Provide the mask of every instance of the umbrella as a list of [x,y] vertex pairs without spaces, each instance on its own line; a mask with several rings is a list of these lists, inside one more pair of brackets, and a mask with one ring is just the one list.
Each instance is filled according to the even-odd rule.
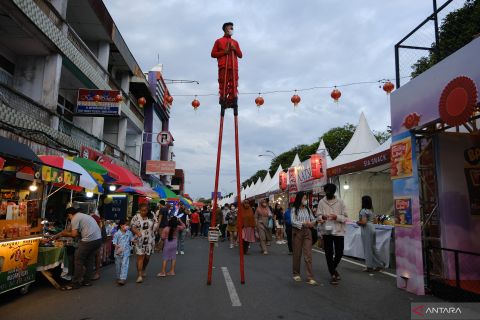
[[179,200],[179,196],[169,189],[163,186],[158,186],[152,190],[159,194],[160,198],[164,199]]
[[113,172],[117,177],[115,179],[115,183],[120,185],[131,186],[143,186],[143,183],[140,178],[133,173],[129,170],[119,165],[113,164],[114,163],[103,162],[101,165],[106,168],[109,172]]
[[180,202],[184,204],[186,208],[190,209],[192,206],[190,201],[184,197],[180,196],[179,199],[180,197]]
[[109,183],[113,182],[118,176],[114,173],[108,170],[99,163],[95,161],[88,159],[80,157],[73,157],[69,159],[81,166],[87,171],[101,184],[105,183],[103,182]]
[[71,160],[69,160],[60,156],[45,155],[40,157],[41,161],[48,165],[60,168],[80,174],[79,186],[89,191],[96,193],[103,193],[103,189],[101,185],[80,165]]
[[159,194],[149,187],[148,186],[136,187],[123,186],[116,190],[118,191],[115,192],[122,193],[135,193],[152,198],[153,199],[159,198]]

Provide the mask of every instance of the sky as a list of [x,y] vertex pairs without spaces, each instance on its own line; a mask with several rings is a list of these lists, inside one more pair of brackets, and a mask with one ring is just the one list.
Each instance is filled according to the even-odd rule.
[[[221,27],[225,21],[234,21],[234,39],[238,40],[244,56],[239,63],[239,92],[257,92],[277,90],[290,90],[320,86],[328,86],[387,78],[394,82],[395,70],[394,45],[432,12],[432,1],[404,0],[381,1],[365,0],[261,0],[214,1],[209,0],[103,0],[127,44],[143,71],[147,72],[160,61],[164,67],[163,76],[167,79],[197,80],[199,84],[170,84],[169,89],[174,97],[171,113],[170,128],[175,140],[174,150],[177,167],[185,170],[185,192],[194,198],[210,197],[214,184],[220,113],[217,96],[199,97],[201,106],[195,113],[190,103],[196,94],[218,93],[216,60],[211,58],[210,54],[214,41],[223,35]],[[258,170],[269,168],[271,158],[257,156],[269,150],[279,154],[299,144],[311,144],[331,128],[349,123],[357,124],[360,114],[364,113],[372,130],[384,131],[390,123],[389,99],[376,83],[340,88],[342,95],[337,105],[330,97],[331,88],[299,92],[302,101],[295,110],[290,100],[293,93],[263,95],[265,103],[259,110],[254,102],[257,95],[239,95],[239,144],[242,182]],[[235,151],[233,117],[232,112],[228,110],[225,119],[219,189],[223,194],[235,191]]]

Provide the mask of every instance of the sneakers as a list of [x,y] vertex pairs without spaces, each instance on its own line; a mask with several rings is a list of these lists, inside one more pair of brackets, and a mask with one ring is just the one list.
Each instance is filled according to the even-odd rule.
[[332,276],[330,282],[330,284],[334,285],[338,285],[339,283],[336,277],[334,276]]
[[184,251],[180,251],[180,254],[183,255],[185,254]]
[[230,249],[234,248],[234,245],[232,244],[230,244]]
[[307,284],[314,286],[315,286],[319,284],[313,279],[311,279],[307,281]]
[[337,281],[341,280],[341,278],[338,272],[336,270],[334,273],[334,277],[335,277]]
[[142,276],[138,276],[136,280],[136,283],[142,283],[143,281],[143,280]]
[[293,279],[294,281],[298,282],[302,281],[301,277],[297,275],[298,276],[294,276]]

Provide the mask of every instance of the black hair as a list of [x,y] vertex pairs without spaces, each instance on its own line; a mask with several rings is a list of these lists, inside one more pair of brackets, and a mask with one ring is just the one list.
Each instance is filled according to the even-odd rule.
[[333,199],[337,189],[336,185],[331,183],[326,183],[323,188],[325,193],[326,193],[326,198],[329,200]]
[[168,223],[169,231],[168,237],[168,241],[172,241],[173,240],[173,236],[176,229],[179,223],[178,224],[178,219],[175,217],[171,217]]
[[119,227],[126,224],[126,221],[122,219],[122,220],[119,221],[118,224]]
[[373,209],[372,200],[370,196],[366,195],[367,196],[363,196],[361,200],[362,200],[362,209],[368,209],[372,210]]
[[295,199],[293,206],[295,209],[295,214],[297,217],[298,213],[298,212],[302,204],[302,200],[304,195],[305,195],[305,192],[301,191],[297,193]]
[[232,23],[234,22],[227,22],[223,24],[222,29],[225,33],[225,31],[226,27],[235,25]]
[[159,203],[163,206],[165,206],[166,202],[164,200],[160,200]]
[[148,205],[144,203],[139,205],[138,210],[140,210],[142,208],[146,208],[147,210],[147,215],[148,219],[153,219],[153,214]]
[[205,204],[203,207],[204,212],[205,211],[207,210],[207,206]]
[[80,209],[79,208],[71,207],[69,209],[68,207],[65,211],[65,215],[71,214],[73,215],[80,211]]

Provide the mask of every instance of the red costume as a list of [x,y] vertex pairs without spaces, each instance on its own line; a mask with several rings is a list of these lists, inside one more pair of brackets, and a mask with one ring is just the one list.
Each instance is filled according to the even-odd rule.
[[[219,74],[218,78],[219,84],[219,89],[220,99],[225,98],[230,101],[237,97],[238,91],[237,89],[238,85],[238,58],[242,58],[242,53],[238,42],[230,37],[226,35],[221,38],[216,40],[211,53],[211,58],[216,58],[218,62]],[[225,79],[225,74],[227,77],[227,82]],[[224,87],[226,83],[226,89]]]

